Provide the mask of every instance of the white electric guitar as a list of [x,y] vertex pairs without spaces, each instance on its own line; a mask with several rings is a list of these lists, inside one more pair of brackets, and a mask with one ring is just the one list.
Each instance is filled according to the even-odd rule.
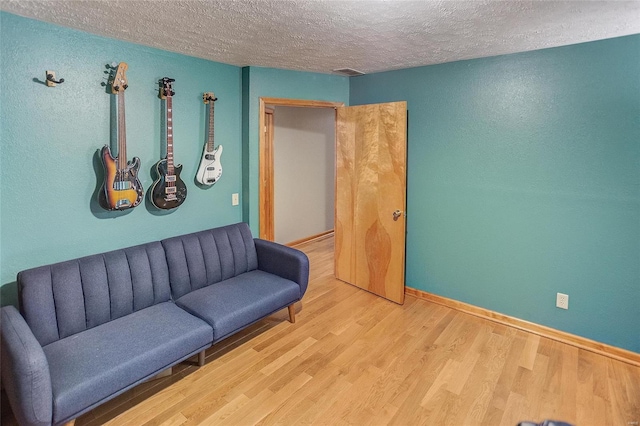
[[209,104],[209,112],[208,141],[204,148],[202,159],[197,172],[196,179],[198,183],[209,186],[215,184],[220,178],[222,174],[221,157],[223,150],[221,145],[214,149],[214,103],[217,99],[212,92],[207,92],[203,94],[204,104]]

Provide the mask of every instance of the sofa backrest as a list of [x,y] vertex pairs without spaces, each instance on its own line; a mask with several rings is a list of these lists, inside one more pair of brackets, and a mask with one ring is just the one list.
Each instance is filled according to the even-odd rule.
[[50,343],[158,303],[170,300],[169,275],[164,251],[160,241],[27,270],[18,274],[18,285],[20,300],[20,308],[24,317],[40,344],[44,346]]
[[162,241],[167,259],[171,291],[174,301],[192,291],[258,268],[256,249],[251,232],[246,223],[239,223],[222,227],[167,239]]

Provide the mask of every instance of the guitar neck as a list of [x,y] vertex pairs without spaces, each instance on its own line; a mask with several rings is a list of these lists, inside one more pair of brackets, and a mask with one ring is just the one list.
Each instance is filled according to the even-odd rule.
[[170,176],[174,174],[173,133],[172,104],[172,96],[168,95],[166,98],[166,107],[167,137],[167,171]]
[[125,107],[124,90],[118,91],[118,115],[117,119],[118,133],[118,146],[117,167],[119,170],[123,170],[127,167],[126,144],[126,134],[125,111]]
[[209,121],[207,149],[208,152],[213,152],[214,150],[214,100],[209,101]]

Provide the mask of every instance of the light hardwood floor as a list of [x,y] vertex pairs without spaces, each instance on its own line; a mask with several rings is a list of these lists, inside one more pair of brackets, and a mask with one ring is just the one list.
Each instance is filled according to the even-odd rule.
[[307,294],[297,306],[296,324],[289,323],[286,309],[207,350],[206,366],[197,369],[195,361],[175,367],[173,376],[144,384],[79,418],[75,425],[246,425],[300,425],[309,424],[342,425],[515,425],[521,420],[559,419],[579,425],[637,425],[640,420],[640,368],[408,296],[403,307],[333,279],[333,238],[298,246],[311,258],[311,278]]

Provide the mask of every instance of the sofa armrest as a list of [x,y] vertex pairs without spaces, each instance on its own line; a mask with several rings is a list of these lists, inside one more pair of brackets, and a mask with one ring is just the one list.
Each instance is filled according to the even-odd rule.
[[300,287],[300,299],[302,298],[307,288],[309,277],[309,259],[304,253],[296,249],[273,242],[256,238],[254,239],[258,261],[258,269],[274,274],[297,283]]
[[51,380],[48,363],[42,348],[22,316],[14,306],[6,306],[1,309],[1,371],[2,381],[15,416],[21,425],[51,425],[53,411]]

